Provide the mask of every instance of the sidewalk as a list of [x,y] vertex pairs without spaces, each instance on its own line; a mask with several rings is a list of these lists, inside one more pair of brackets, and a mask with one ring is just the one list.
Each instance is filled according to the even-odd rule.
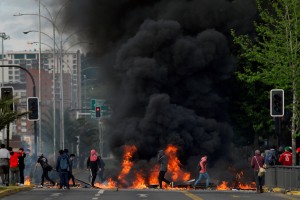
[[272,188],[271,192],[273,192],[285,194],[293,196],[293,195],[298,196],[300,196],[300,191],[292,191],[280,188]]
[[8,195],[16,193],[21,191],[28,190],[32,189],[34,187],[32,186],[0,186],[0,198]]

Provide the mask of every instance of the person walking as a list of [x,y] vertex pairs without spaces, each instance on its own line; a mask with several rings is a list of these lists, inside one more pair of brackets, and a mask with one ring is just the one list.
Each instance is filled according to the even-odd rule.
[[39,187],[43,188],[44,184],[44,179],[48,180],[53,186],[55,186],[55,182],[50,178],[49,179],[48,172],[52,170],[52,168],[48,163],[48,161],[46,157],[45,158],[43,154],[41,154],[38,159],[35,166],[35,171],[39,163],[42,168],[43,172],[42,171],[41,181],[41,185]]
[[195,190],[197,185],[204,177],[206,180],[206,188],[209,189],[210,178],[208,173],[207,170],[207,156],[205,155],[202,157],[201,158],[199,162],[198,161],[199,176],[197,180],[195,182],[193,187]]
[[284,166],[292,166],[293,155],[292,154],[290,151],[290,149],[287,145],[287,147],[285,147],[285,151],[280,155],[279,159],[279,163],[280,163]]
[[165,179],[165,175],[167,171],[168,166],[168,162],[167,157],[165,154],[164,150],[159,150],[157,157],[157,161],[160,165],[160,169],[158,178],[159,184],[159,188],[162,189],[162,182],[164,182],[168,184],[169,185],[173,186],[173,182],[168,181],[170,180]]
[[18,159],[20,155],[20,154],[17,153],[13,151],[12,147],[8,147],[8,149],[10,153],[10,163],[11,179],[11,184],[13,185],[17,185],[18,182],[19,184],[19,164]]
[[23,148],[19,148],[18,154],[19,154],[18,160],[19,164],[19,172],[20,180],[19,185],[22,186],[24,185],[24,175],[25,165],[25,161],[26,153],[25,153]]
[[255,150],[255,154],[252,158],[251,161],[251,167],[253,168],[255,181],[256,183],[256,192],[259,193],[263,193],[263,188],[262,190],[264,175],[263,176],[259,176],[259,168],[264,166],[264,159],[261,155],[260,150]]
[[8,183],[9,171],[9,166],[10,152],[5,148],[5,144],[1,144],[0,149],[0,174],[2,182],[2,185],[4,185],[8,186],[9,182]]
[[70,189],[69,184],[69,173],[70,167],[69,158],[67,154],[64,150],[60,150],[59,153],[60,154],[57,159],[56,166],[56,170],[59,174],[60,180],[60,184],[59,189],[62,189],[63,187],[67,187],[65,188]]
[[91,178],[92,178],[91,182],[91,186],[94,187],[94,183],[97,176],[97,171],[101,168],[101,164],[98,156],[97,155],[96,151],[93,148],[90,153],[90,155],[87,160],[87,169],[91,171]]

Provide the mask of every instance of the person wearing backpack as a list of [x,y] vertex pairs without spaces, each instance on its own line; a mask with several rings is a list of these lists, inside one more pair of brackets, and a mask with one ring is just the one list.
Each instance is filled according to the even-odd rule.
[[65,150],[60,150],[59,153],[60,154],[57,159],[56,166],[56,170],[59,174],[60,180],[60,184],[59,189],[62,189],[63,187],[67,187],[65,188],[70,189],[69,184],[69,175],[68,177],[70,166],[69,159],[68,155],[63,151]]
[[94,183],[97,176],[97,172],[100,168],[101,170],[101,165],[99,157],[97,155],[96,150],[92,149],[90,153],[90,155],[87,160],[87,169],[91,171],[92,180],[91,181],[91,186],[94,187]]

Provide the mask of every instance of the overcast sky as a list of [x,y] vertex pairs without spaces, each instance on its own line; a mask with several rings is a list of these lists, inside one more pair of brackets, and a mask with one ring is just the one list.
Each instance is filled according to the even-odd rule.
[[[39,46],[38,44],[30,44],[30,43],[39,41],[39,36],[38,32],[34,32],[26,34],[22,32],[31,30],[38,31],[38,8],[39,10],[38,0],[0,0],[0,17],[1,21],[0,26],[0,32],[10,36],[10,39],[4,41],[4,51],[11,51],[38,50]],[[52,27],[51,23],[42,17],[41,20],[41,31],[46,34],[52,37],[53,36]],[[53,42],[46,35],[42,34],[42,50],[50,49],[46,44],[53,46]],[[62,0],[41,0],[42,4],[46,5],[47,9],[51,10],[51,4],[55,6],[58,1],[62,3]],[[41,5],[41,15],[50,18],[50,17],[45,8]],[[28,14],[21,16],[13,16],[21,13],[22,14]],[[2,51],[2,47],[0,47],[0,54]]]
[[[32,45],[26,44],[29,42],[33,42],[38,41],[38,33],[23,34],[23,31],[34,30],[38,30],[38,17],[34,15],[30,16],[12,16],[19,13],[34,14],[38,14],[38,5],[37,0],[0,0],[0,16],[1,20],[0,27],[0,33],[4,32],[11,38],[4,41],[4,51],[11,50],[15,51],[22,50],[29,50],[38,49],[38,45]],[[2,43],[2,39],[0,37],[1,41]],[[2,46],[0,49],[1,50]]]

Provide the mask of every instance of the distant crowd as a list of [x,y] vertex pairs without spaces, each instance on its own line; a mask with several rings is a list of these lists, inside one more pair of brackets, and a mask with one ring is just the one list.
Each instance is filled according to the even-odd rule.
[[[69,154],[69,149],[59,150],[59,154],[55,160],[56,160],[55,164],[50,164],[47,158],[42,154],[39,155],[37,159],[34,155],[31,155],[28,149],[25,153],[23,148],[19,148],[17,151],[13,151],[13,148],[11,147],[6,148],[5,144],[1,144],[0,149],[0,185],[5,186],[12,185],[16,185],[23,186],[26,178],[25,174],[30,177],[36,180],[40,179],[40,183],[39,187],[44,187],[44,183],[45,179],[49,181],[52,186],[56,186],[60,189],[70,189],[70,181],[71,179],[72,186],[76,186],[75,182],[75,178],[73,174],[73,169],[75,165],[79,164],[82,168],[85,167],[82,162],[75,161],[75,154]],[[104,180],[103,176],[105,164],[100,155],[98,155],[96,151],[92,149],[87,159],[82,157],[80,160],[86,160],[86,167],[90,170],[91,177],[90,178],[90,183],[93,188],[94,184],[97,174],[99,176],[100,182],[103,182]],[[48,172],[54,171],[58,173],[52,174],[54,178],[50,178]],[[59,178],[59,182],[53,181],[57,179],[57,174]],[[36,167],[41,166],[41,169]]]

